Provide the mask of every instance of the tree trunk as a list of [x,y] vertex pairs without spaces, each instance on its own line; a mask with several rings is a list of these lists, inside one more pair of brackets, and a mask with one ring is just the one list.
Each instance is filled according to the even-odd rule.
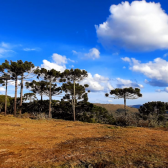
[[17,75],[15,78],[15,93],[14,106],[14,116],[16,116],[16,110],[17,96]]
[[22,73],[21,80],[21,85],[20,98],[20,108],[19,113],[21,116],[22,111],[21,106],[22,108],[22,102],[23,88],[23,75]]
[[73,101],[74,99],[73,106],[73,112],[74,122],[75,120],[75,98],[76,100],[75,91],[75,79],[74,81],[74,96],[72,97],[74,97]]
[[42,104],[43,98],[42,97],[43,97],[41,92],[41,104]]
[[6,87],[5,100],[5,117],[7,113],[7,79],[6,82]]
[[126,95],[124,93],[124,103],[125,115],[126,117]]
[[49,118],[51,118],[51,77],[50,79],[50,85],[49,98]]

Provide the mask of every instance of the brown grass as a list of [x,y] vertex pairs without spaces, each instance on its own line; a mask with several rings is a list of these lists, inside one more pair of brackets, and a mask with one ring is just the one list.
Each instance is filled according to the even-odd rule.
[[27,168],[56,167],[60,165],[65,165],[61,167],[73,167],[73,165],[79,165],[75,167],[80,167],[88,165],[94,165],[95,168],[114,167],[157,167],[164,168],[168,167],[168,130],[163,129],[136,128],[132,127],[124,128],[108,125],[95,124],[60,120],[41,120],[21,119],[10,116],[0,116],[0,168]]
[[[95,105],[100,106],[105,108],[110,112],[115,112],[116,110],[121,108],[124,109],[124,105],[118,104],[106,104],[94,103]],[[133,108],[128,106],[126,106],[127,110],[131,112],[139,112],[137,108]]]

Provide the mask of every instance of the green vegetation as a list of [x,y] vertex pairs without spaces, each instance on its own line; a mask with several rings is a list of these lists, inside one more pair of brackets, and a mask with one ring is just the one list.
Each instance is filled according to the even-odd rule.
[[[53,69],[49,70],[42,68],[34,68],[34,64],[31,62],[19,60],[15,62],[6,60],[5,62],[0,65],[0,71],[1,75],[0,79],[0,83],[2,86],[6,86],[6,91],[5,95],[0,95],[0,111],[5,111],[4,115],[9,114],[14,114],[14,116],[20,116],[29,117],[33,119],[38,118],[53,118],[69,120],[77,120],[85,122],[96,123],[113,124],[121,126],[140,126],[151,127],[162,126],[167,127],[168,116],[167,116],[166,112],[168,109],[168,103],[160,102],[149,102],[140,107],[139,112],[137,109],[126,107],[126,99],[136,99],[143,96],[142,95],[139,88],[117,88],[110,91],[111,98],[124,98],[124,108],[119,106],[113,109],[108,105],[94,104],[88,102],[88,93],[91,91],[85,89],[89,87],[89,84],[80,85],[79,82],[88,76],[87,71],[78,69],[67,69],[62,73]],[[15,80],[15,91],[14,98],[7,96],[7,88],[8,80]],[[23,96],[23,82],[25,79],[29,81],[25,83],[26,89],[30,89],[31,93],[25,93]],[[20,97],[17,97],[18,84],[18,80],[20,80]],[[57,96],[58,95],[63,98],[60,100],[53,100],[53,96]],[[49,97],[49,100],[43,100],[44,95]],[[41,100],[38,100],[36,96],[37,94],[41,96]],[[106,92],[105,96],[107,97],[110,95]]]

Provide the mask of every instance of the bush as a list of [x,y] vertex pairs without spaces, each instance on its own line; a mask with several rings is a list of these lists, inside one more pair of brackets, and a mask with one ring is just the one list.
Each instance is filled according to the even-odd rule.
[[34,114],[33,118],[38,120],[43,119],[48,119],[49,118],[48,115],[47,116],[44,112],[42,113],[34,113]]
[[127,114],[126,119],[126,125],[129,126],[137,126],[138,124],[138,120],[137,113],[129,113],[131,114]]
[[140,127],[148,127],[149,121],[150,120],[141,120],[143,119],[139,120],[138,125]]
[[159,122],[155,119],[151,120],[149,120],[148,128],[149,127],[155,127],[159,126],[158,123]]
[[30,118],[30,114],[26,112],[27,113],[21,114],[21,118]]
[[125,116],[117,116],[116,119],[115,123],[116,121],[116,125],[121,126],[126,126],[127,125],[126,118]]
[[166,122],[164,126],[166,128],[168,128],[168,122]]

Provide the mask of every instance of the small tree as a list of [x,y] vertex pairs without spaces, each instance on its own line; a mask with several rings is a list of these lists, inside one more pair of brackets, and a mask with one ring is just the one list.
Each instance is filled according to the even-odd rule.
[[6,95],[0,95],[0,111],[1,113],[1,109],[5,107],[5,106],[8,107],[10,106],[9,96],[7,96],[7,99],[5,99]]
[[17,96],[17,90],[18,86],[17,82],[18,80],[18,76],[20,76],[22,74],[23,70],[23,64],[22,60],[18,60],[17,62],[10,61],[10,65],[9,63],[6,59],[5,63],[2,64],[3,68],[6,69],[7,69],[8,73],[12,74],[11,75],[11,79],[15,80],[15,92],[14,107],[14,116],[16,116],[16,112]]
[[28,100],[30,100],[30,102],[33,100],[37,99],[36,94],[34,93],[25,93],[23,99],[27,101]]
[[139,110],[140,114],[144,117],[146,116],[146,117],[150,115],[150,114],[157,117],[160,115],[162,115],[166,113],[167,103],[161,102],[162,101],[158,101],[156,102],[150,102],[146,103],[141,106],[140,106]]
[[[131,86],[130,88],[126,88],[120,89],[122,88],[117,88],[113,90],[110,91],[110,96],[111,95],[112,95],[114,96],[109,98],[113,98],[116,99],[123,98],[124,98],[124,103],[125,115],[126,117],[126,99],[136,99],[143,96],[142,95],[140,92],[140,89],[138,88],[133,89]],[[107,92],[105,95],[107,98],[109,95]]]
[[8,80],[12,79],[11,78],[11,76],[9,75],[11,75],[8,71],[10,66],[8,61],[6,59],[4,64],[3,62],[1,66],[0,64],[0,72],[2,72],[2,76],[0,78],[0,82],[2,85],[6,87],[5,92],[5,117],[7,113],[7,92]]
[[20,108],[19,112],[21,115],[22,110],[21,109],[22,105],[22,101],[23,89],[23,80],[26,79],[30,78],[30,74],[33,73],[32,68],[34,68],[34,64],[31,62],[26,61],[23,63],[22,61],[22,65],[20,71],[21,69],[21,81],[20,96]]
[[[85,93],[85,88],[89,87],[90,86],[86,84],[83,86],[78,83],[75,83],[75,94],[74,91],[74,84],[70,82],[66,82],[68,83],[64,83],[62,86],[62,90],[66,93],[64,97],[63,98],[64,100],[68,100],[71,104],[72,105],[72,109],[74,109],[74,105],[76,108],[77,101],[79,101],[79,100],[83,103],[86,103],[88,101],[88,97],[86,91]],[[74,93],[75,95],[75,99],[76,99],[74,102]],[[89,90],[88,92],[90,92]],[[83,102],[82,101],[83,99]]]
[[88,76],[87,71],[78,69],[69,69],[71,70],[66,69],[63,73],[63,77],[66,77],[68,81],[74,82],[73,83],[73,93],[74,93],[72,101],[72,106],[73,110],[74,122],[75,120],[75,104],[76,96],[75,91],[76,93],[75,83],[80,81],[84,79],[84,78]]
[[32,82],[26,82],[25,84],[26,88],[33,92],[33,93],[38,94],[41,96],[41,103],[42,105],[43,95],[47,95],[46,94],[49,83],[45,81],[37,81],[33,80]]

